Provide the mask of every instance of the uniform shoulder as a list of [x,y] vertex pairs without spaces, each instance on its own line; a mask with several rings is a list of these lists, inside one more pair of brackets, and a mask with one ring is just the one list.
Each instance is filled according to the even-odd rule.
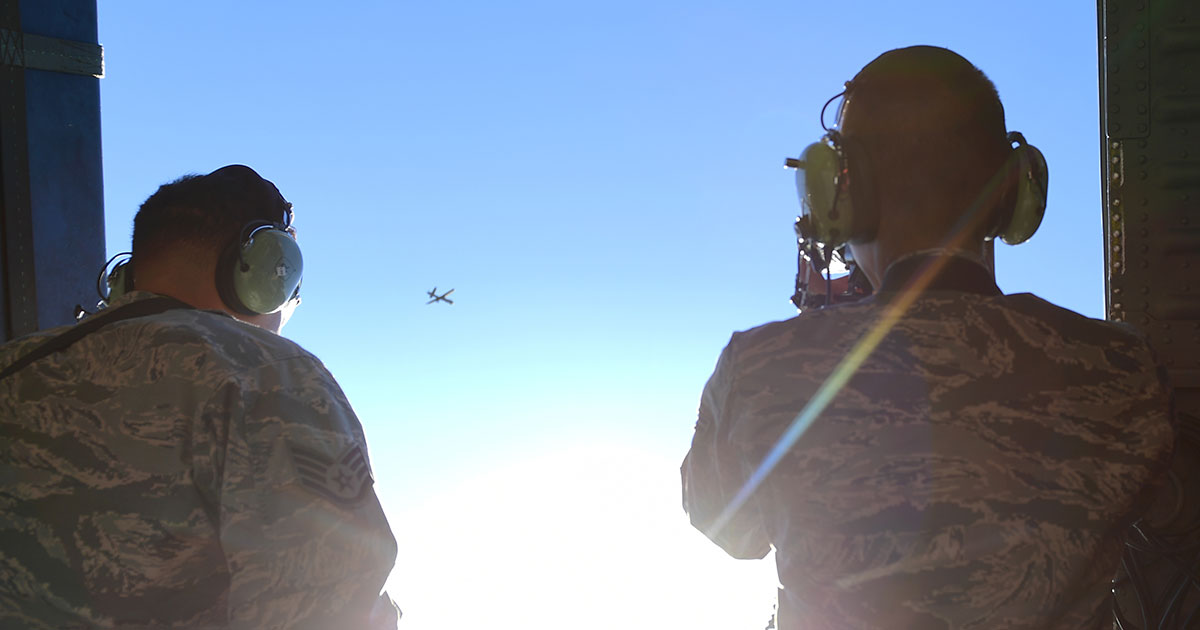
[[[143,349],[152,351],[157,359],[169,363],[175,358],[204,356],[215,361],[210,364],[234,366],[247,369],[293,359],[307,360],[320,363],[318,359],[295,342],[271,332],[237,320],[221,312],[187,308],[179,308],[157,313],[113,321],[90,331],[69,343],[67,354],[77,354],[92,358],[99,356],[113,357],[118,347],[131,352]],[[32,333],[0,345],[0,371],[40,350],[42,345],[64,336],[88,321],[83,323],[61,326]],[[55,354],[63,354],[65,348],[61,348]]]
[[820,309],[807,311],[789,319],[771,322],[746,330],[733,333],[729,347],[738,354],[762,351],[777,351],[789,347],[817,347],[828,348],[841,345],[844,340],[852,340],[860,336],[862,326],[872,321],[871,315],[876,307],[871,299],[856,302],[839,304]]
[[1002,296],[1004,306],[1023,316],[1036,319],[1056,330],[1068,333],[1076,341],[1104,344],[1118,344],[1135,346],[1140,348],[1148,345],[1145,336],[1133,326],[1122,322],[1114,322],[1092,318],[1048,301],[1031,293],[1022,293]]
[[145,331],[152,342],[162,347],[174,346],[181,348],[198,345],[206,348],[223,361],[246,368],[251,368],[294,359],[310,360],[319,363],[317,358],[295,342],[275,333],[235,319],[223,313],[204,310],[187,309],[166,312],[155,318]]
[[294,342],[272,332],[238,320],[224,311],[196,308],[166,296],[144,291],[134,291],[122,296],[109,305],[107,310],[84,321],[81,325],[93,327],[73,348],[73,353],[84,357],[126,355],[136,360],[150,360],[165,368],[195,369],[203,364],[219,369],[221,365],[240,372],[268,364],[296,358],[316,360],[316,358]]
[[0,370],[4,370],[16,361],[39,347],[47,341],[69,330],[72,325],[67,325],[35,332],[9,341],[0,346]]

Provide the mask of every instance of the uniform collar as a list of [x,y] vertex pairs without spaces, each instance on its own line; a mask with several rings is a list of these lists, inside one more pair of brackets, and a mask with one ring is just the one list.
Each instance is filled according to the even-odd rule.
[[[111,310],[124,305],[149,299],[161,298],[176,299],[165,295],[143,290],[133,290],[114,299],[104,310]],[[228,317],[233,317],[226,312],[214,309],[196,309],[218,314]],[[187,308],[196,308],[182,302]]]
[[937,249],[914,252],[895,261],[886,270],[878,293],[898,293],[904,291],[926,273],[934,273],[933,278],[922,288],[922,292],[957,292],[991,296],[1004,295],[995,282],[991,272],[981,259],[965,252]]
[[147,291],[133,290],[119,296],[108,303],[106,309],[111,309],[135,302],[164,296]]

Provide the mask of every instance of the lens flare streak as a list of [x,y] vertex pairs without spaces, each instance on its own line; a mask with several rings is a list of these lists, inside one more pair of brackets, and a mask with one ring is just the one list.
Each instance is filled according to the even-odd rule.
[[880,319],[841,361],[805,406],[797,415],[754,472],[708,529],[707,535],[714,539],[802,436],[891,330],[950,257],[941,256],[931,260],[913,280],[886,308]]

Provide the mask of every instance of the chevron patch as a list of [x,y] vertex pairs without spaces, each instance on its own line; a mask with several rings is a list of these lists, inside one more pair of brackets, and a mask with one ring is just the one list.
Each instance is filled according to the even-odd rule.
[[288,444],[299,481],[306,488],[336,504],[344,506],[353,506],[360,502],[366,495],[373,482],[368,463],[361,447],[357,445],[351,445],[338,456],[334,458],[310,449]]

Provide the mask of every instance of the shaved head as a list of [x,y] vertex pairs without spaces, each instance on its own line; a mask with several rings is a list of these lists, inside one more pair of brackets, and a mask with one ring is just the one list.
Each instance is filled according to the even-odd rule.
[[884,209],[879,229],[949,231],[979,199],[985,199],[978,220],[970,221],[972,237],[982,240],[1000,199],[989,199],[988,185],[1009,156],[1003,108],[993,83],[966,59],[947,49],[928,46],[916,46],[885,52],[861,70],[849,84],[843,109],[842,128],[852,171],[871,178],[875,199],[867,201]]

